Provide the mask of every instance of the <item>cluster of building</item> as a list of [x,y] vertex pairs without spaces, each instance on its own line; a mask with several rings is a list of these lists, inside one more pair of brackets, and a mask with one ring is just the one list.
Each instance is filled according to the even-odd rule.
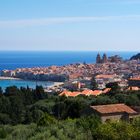
[[[96,82],[98,84],[98,88],[101,89],[102,89],[106,88],[106,84],[110,83],[117,82],[120,84],[122,83],[122,78],[123,80],[122,76],[114,74],[107,74],[109,75],[105,74],[100,74],[95,76]],[[124,86],[123,84],[122,87]]]
[[[130,86],[130,90],[136,89],[140,88],[140,60],[124,60],[120,57],[117,55],[109,57],[108,58],[106,54],[103,55],[102,60],[100,54],[98,54],[96,59],[97,63],[95,64],[89,64],[81,63],[71,64],[63,66],[56,66],[44,67],[24,68],[20,68],[13,70],[5,70],[1,71],[1,76],[10,77],[12,77],[24,79],[40,81],[48,81],[59,82],[63,82],[63,87],[61,88],[57,86],[56,88],[53,88],[53,90],[60,89],[60,91],[66,89],[71,89],[76,90],[76,88],[89,88],[91,81],[92,77],[94,76],[96,81],[98,85],[98,90],[102,90],[106,88],[106,84],[112,82],[118,82],[120,86],[120,87],[125,88],[129,86]],[[78,82],[79,85],[75,84]]]

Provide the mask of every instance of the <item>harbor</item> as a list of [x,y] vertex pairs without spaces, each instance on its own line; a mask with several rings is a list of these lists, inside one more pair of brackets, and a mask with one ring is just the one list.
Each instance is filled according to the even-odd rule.
[[0,77],[0,86],[4,91],[7,87],[11,86],[15,86],[19,88],[21,87],[25,87],[25,89],[28,85],[29,88],[35,89],[37,85],[40,86],[41,86],[45,89],[50,86],[52,86],[55,84],[53,82],[41,81],[37,81],[23,80],[18,78],[4,77]]

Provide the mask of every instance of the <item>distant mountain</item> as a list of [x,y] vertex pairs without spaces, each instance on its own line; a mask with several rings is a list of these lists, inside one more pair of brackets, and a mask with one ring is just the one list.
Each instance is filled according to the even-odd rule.
[[136,60],[140,59],[140,53],[138,53],[138,54],[131,57],[130,60]]

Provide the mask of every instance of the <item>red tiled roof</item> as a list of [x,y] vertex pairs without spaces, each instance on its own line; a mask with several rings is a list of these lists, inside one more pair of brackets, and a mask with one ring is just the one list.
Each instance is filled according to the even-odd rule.
[[69,96],[72,92],[66,90],[64,91],[63,92],[58,95],[60,96]]
[[103,93],[102,90],[93,90],[95,91],[88,89],[85,90],[81,92],[72,92],[65,90],[61,93],[60,92],[59,96],[64,96],[64,95],[68,97],[71,96],[71,97],[75,97],[79,95],[83,95],[88,96],[92,95],[97,96]]
[[133,109],[128,106],[124,104],[112,104],[108,105],[105,105],[91,106],[91,108],[102,114],[117,113],[121,113],[125,112],[129,114],[132,114],[137,113],[137,112],[133,110]]
[[107,88],[103,90],[103,93],[107,93],[111,91],[111,88]]
[[71,97],[75,97],[79,95],[81,93],[79,92],[71,92],[66,90],[64,91],[58,95],[60,96],[64,96]]
[[128,90],[135,91],[136,91],[140,90],[140,88],[138,87],[129,87]]
[[85,95],[90,95],[93,91],[89,89],[84,89],[86,90],[82,91],[82,94]]
[[102,94],[102,91],[100,90],[94,90],[90,95],[98,96],[98,95]]
[[103,92],[100,90],[93,90],[95,91],[87,89],[83,91],[82,94],[88,96],[92,95],[96,96],[101,94]]
[[138,78],[131,78],[128,80],[140,81],[140,77],[136,77]]
[[114,78],[115,75],[106,75],[100,74],[102,75],[97,75],[96,78]]
[[80,92],[73,92],[68,96],[75,97],[81,94]]

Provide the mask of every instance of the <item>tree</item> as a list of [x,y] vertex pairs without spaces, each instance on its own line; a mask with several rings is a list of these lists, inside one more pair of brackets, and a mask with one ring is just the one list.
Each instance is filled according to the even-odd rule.
[[43,115],[43,117],[38,121],[37,125],[40,126],[48,126],[56,123],[56,121],[54,117],[49,115],[50,114],[45,113],[45,115]]
[[112,82],[107,84],[106,85],[107,88],[111,88],[111,92],[109,92],[113,94],[111,95],[113,95],[120,92],[120,87],[118,83],[116,82]]
[[66,105],[64,102],[58,101],[60,102],[55,102],[57,103],[53,106],[53,110],[54,114],[57,118],[57,119],[61,119],[64,118],[65,111]]
[[103,123],[105,124],[101,124],[95,131],[94,134],[94,138],[98,140],[98,139],[101,140],[119,140],[119,135],[118,137],[119,134],[115,131],[115,127],[114,129],[110,123]]
[[19,89],[15,86],[10,86],[12,87],[7,87],[5,91],[5,95],[9,96],[19,93]]
[[1,86],[0,88],[0,96],[4,95],[3,94],[3,90]]
[[23,117],[24,110],[25,106],[23,105],[22,98],[21,98],[18,96],[10,96],[9,98],[11,105],[10,112],[9,110],[10,116],[11,118],[13,122],[12,121],[13,124],[22,123],[24,118]]
[[91,80],[91,82],[90,86],[92,90],[94,90],[98,89],[98,85],[94,76],[93,76]]
[[44,90],[42,86],[36,86],[35,93],[35,95],[38,101],[38,99],[43,99],[44,95]]
[[[101,121],[99,117],[95,116],[89,116],[85,117],[81,117],[80,119],[78,119],[76,123],[77,127],[82,127],[86,133],[87,137],[86,135],[87,139],[87,140],[92,139],[93,139],[94,135],[95,128],[96,129],[97,129],[101,123]],[[89,137],[93,136],[92,137],[92,138]]]
[[5,139],[7,137],[7,133],[5,129],[4,131],[4,128],[0,128],[0,137],[1,139]]
[[83,109],[84,111],[86,107],[87,109],[87,104],[84,100],[80,98],[75,98],[77,99],[68,99],[64,102],[65,104],[65,110],[64,108],[65,113],[64,114],[65,118],[69,118],[68,117],[75,119],[73,118],[78,118],[82,115],[83,111]]

